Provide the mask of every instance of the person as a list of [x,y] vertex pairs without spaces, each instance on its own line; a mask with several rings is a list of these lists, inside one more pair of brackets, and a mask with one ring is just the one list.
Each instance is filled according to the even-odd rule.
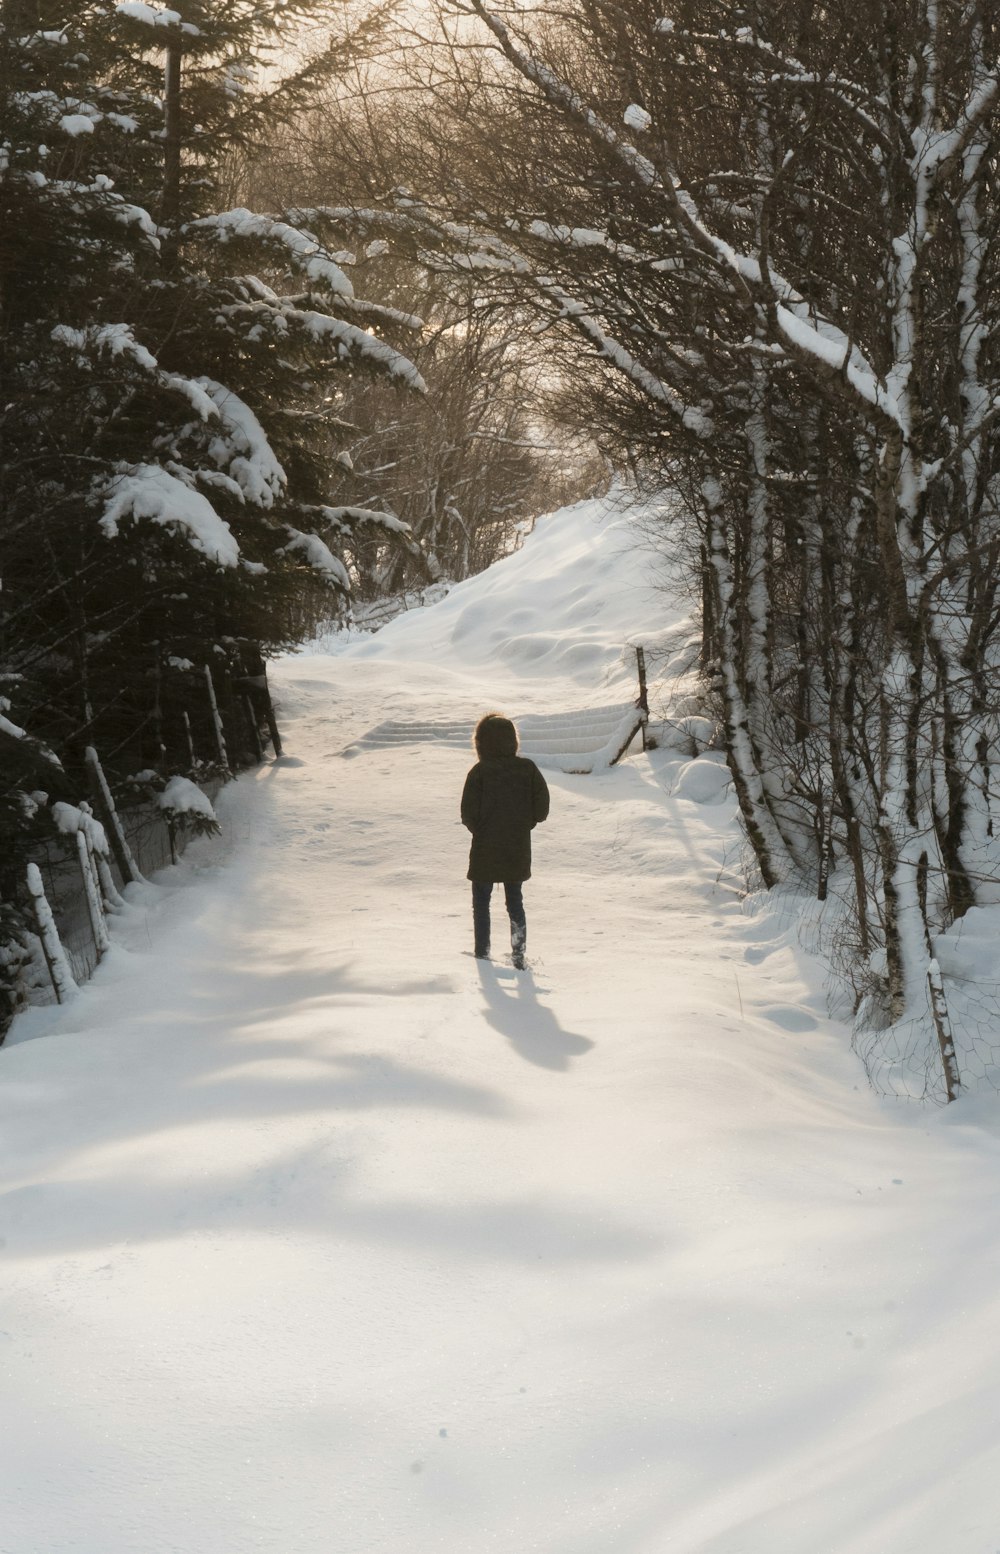
[[493,711],[480,718],[473,735],[478,762],[467,774],[461,801],[461,821],[472,834],[468,875],[472,888],[475,955],[482,960],[490,957],[490,901],[494,883],[503,883],[511,929],[512,962],[517,969],[525,968],[526,924],[522,886],[531,874],[531,829],[548,817],[550,800],[547,784],[534,761],[518,755],[518,734],[512,720]]

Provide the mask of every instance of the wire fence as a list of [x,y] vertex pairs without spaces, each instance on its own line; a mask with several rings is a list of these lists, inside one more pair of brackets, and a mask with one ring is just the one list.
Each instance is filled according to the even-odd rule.
[[212,804],[224,784],[236,772],[261,763],[268,741],[278,757],[283,751],[260,652],[246,647],[237,672],[191,665],[184,679],[189,691],[175,724],[184,734],[169,753],[164,746],[158,763],[129,776],[120,774],[113,794],[96,749],[88,748],[76,774],[89,797],[59,800],[37,811],[45,820],[44,833],[23,852],[15,874],[7,874],[17,929],[0,949],[3,1000],[0,1015],[0,1041],[20,1005],[62,1002],[91,977],[110,945],[109,918],[125,907],[125,888],[175,862],[194,836],[218,830]]
[[[96,925],[74,835],[59,834],[48,837],[33,850],[31,860],[37,867],[59,939],[75,983],[80,985],[91,979],[103,954],[100,927]],[[139,802],[116,810],[130,853],[140,873],[147,877],[172,864],[192,839],[192,831],[171,824],[163,808],[152,802]],[[34,1004],[53,1004],[57,997],[40,941],[32,945],[33,953],[24,977],[28,1001]],[[105,860],[116,892],[122,893],[129,882],[112,850]],[[199,788],[212,803],[225,784],[220,776],[198,782]]]
[[832,876],[827,900],[793,889],[751,889],[742,901],[745,916],[767,922],[769,936],[786,936],[812,958],[825,962],[830,1015],[843,1020],[852,1028],[852,1045],[876,1094],[901,1101],[944,1105],[955,1096],[949,1092],[949,1065],[963,1093],[1000,1093],[1000,981],[944,969],[931,960],[923,995],[905,1019],[893,1022],[877,978],[871,974],[866,985],[850,926],[850,884]]
[[[880,1028],[862,1027],[854,1032],[854,1047],[863,1062],[871,1084],[878,1093],[901,1100],[913,1100],[944,1104],[951,1099],[942,1063],[941,1044],[932,998],[928,995],[925,1006],[909,1018]],[[965,1093],[987,1092],[1000,1094],[1000,983],[993,981],[968,981],[943,977],[954,1062],[961,1088]]]

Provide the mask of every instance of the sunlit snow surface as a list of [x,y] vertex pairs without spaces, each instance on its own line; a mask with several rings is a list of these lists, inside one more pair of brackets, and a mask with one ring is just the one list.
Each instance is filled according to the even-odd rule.
[[[657,637],[664,665],[686,663],[684,610],[649,587],[664,569],[626,513],[593,503],[543,520],[520,553],[379,634],[288,658],[273,671],[288,756],[238,780],[217,801],[226,841],[195,845],[180,868],[136,889],[109,961],[67,1009],[22,1016],[0,1058],[3,1271],[0,1310],[0,1549],[5,1554],[945,1554],[995,1554],[1000,1544],[1000,1162],[994,1104],[984,1099],[942,1111],[877,1102],[822,1000],[822,976],[772,915],[741,910],[734,807],[717,757],[662,749],[592,777],[550,773],[553,817],[535,836],[535,876],[527,887],[530,973],[474,961],[458,797],[470,756],[455,733],[488,707],[531,715],[624,701],[633,686],[624,640]],[[388,722],[420,724],[418,740],[364,743]]]

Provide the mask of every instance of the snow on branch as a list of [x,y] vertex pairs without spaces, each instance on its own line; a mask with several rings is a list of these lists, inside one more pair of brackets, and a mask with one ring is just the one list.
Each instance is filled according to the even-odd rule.
[[860,104],[871,95],[862,84],[833,74],[811,70],[793,56],[783,53],[750,26],[737,27],[734,32],[702,33],[678,28],[671,18],[661,18],[654,27],[655,33],[682,45],[694,45],[701,48],[739,50],[755,55],[766,73],[764,79],[767,84],[787,84],[799,89],[818,89],[833,97],[883,146],[887,145],[884,133],[876,118]]
[[406,534],[411,533],[411,526],[393,513],[354,506],[322,506],[319,511],[325,521],[340,528],[344,532],[349,532],[350,528],[362,523],[369,523],[395,533]]
[[56,343],[76,351],[79,357],[85,359],[90,352],[129,359],[146,372],[154,375],[158,370],[158,364],[155,357],[136,340],[130,326],[122,323],[91,325],[79,330],[66,325],[59,325],[52,329],[50,338]]
[[355,296],[349,303],[350,311],[365,317],[370,317],[381,322],[394,323],[417,333],[425,329],[425,320],[419,316],[386,305],[363,300]]
[[[509,241],[439,217],[420,202],[404,195],[400,197],[401,208],[391,212],[331,207],[295,212],[296,218],[311,221],[326,219],[346,224],[354,220],[365,226],[436,243],[446,252],[450,263],[466,269],[487,268],[520,275],[576,329],[595,345],[599,353],[649,397],[669,408],[685,427],[701,437],[710,434],[710,421],[701,408],[689,405],[683,397],[649,370],[600,326],[586,307],[550,278],[537,275],[525,255],[514,246],[517,235],[513,230]],[[584,229],[558,228],[534,221],[524,236],[574,247],[613,247],[604,234]],[[455,252],[454,244],[462,244],[462,252]]]
[[333,317],[312,310],[286,310],[286,316],[294,318],[316,341],[328,339],[336,343],[340,354],[346,359],[356,355],[374,361],[392,377],[398,379],[416,391],[426,392],[426,383],[413,363],[405,356],[363,329]]
[[[292,268],[305,275],[311,283],[325,286],[333,295],[353,301],[354,293],[352,284],[333,256],[327,253],[316,240],[297,228],[272,217],[256,214],[244,208],[237,208],[220,214],[202,218],[192,223],[189,229],[214,234],[222,244],[234,239],[267,244],[278,247]],[[353,262],[353,256],[337,255],[344,262]]]
[[24,748],[30,749],[35,755],[61,769],[62,763],[50,748],[6,716],[10,709],[10,701],[6,696],[0,696],[0,736],[23,742]]
[[913,138],[918,169],[939,181],[949,173],[958,159],[1000,102],[1000,66],[983,76],[974,88],[965,103],[954,126],[948,131],[915,132]]
[[555,225],[535,219],[525,228],[529,235],[561,247],[578,248],[602,248],[613,254],[633,257],[636,251],[629,245],[619,244],[606,233],[595,229]]
[[293,331],[299,330],[317,344],[332,343],[342,361],[361,359],[373,362],[391,377],[422,393],[426,392],[426,383],[413,363],[404,355],[366,330],[330,315],[296,306],[294,302],[279,298],[273,303],[262,298],[258,302],[228,304],[219,310],[220,315],[252,320],[251,329],[260,332],[268,328],[279,336],[287,336]]
[[68,31],[64,29],[41,30],[15,39],[16,45],[23,50],[32,50],[39,46],[48,45],[58,47],[65,47],[69,45],[70,39]]
[[27,735],[25,730],[10,720],[0,711],[0,733],[4,734],[11,738],[22,740],[27,739]]
[[776,321],[783,338],[795,356],[828,373],[837,375],[870,406],[898,425],[901,421],[901,412],[896,395],[879,381],[873,369],[860,351],[839,328],[823,320],[811,320],[802,316],[790,306],[778,304],[775,310]]
[[323,540],[317,535],[300,531],[286,524],[285,529],[291,537],[288,544],[282,548],[287,553],[301,553],[309,565],[317,571],[331,583],[346,592],[350,592],[350,580],[346,569],[341,561],[330,550]]
[[154,250],[159,250],[160,244],[157,226],[146,209],[125,200],[115,192],[113,182],[108,176],[99,173],[89,185],[67,180],[49,180],[42,174],[34,170],[21,175],[23,181],[44,192],[47,196],[66,200],[74,211],[79,211],[81,198],[96,197],[103,202],[105,210],[113,220],[125,226],[136,226]]
[[180,13],[169,8],[150,5],[141,0],[122,0],[114,7],[116,15],[159,29],[168,28],[178,28],[184,34],[191,36],[201,36],[201,31],[195,24],[183,21]]
[[72,138],[85,134],[93,134],[96,124],[101,123],[105,116],[95,104],[73,97],[63,97],[50,90],[38,90],[29,92],[14,92],[11,97],[11,105],[22,110],[30,110],[37,117],[42,116],[47,124]]
[[648,397],[667,407],[685,427],[699,437],[710,436],[712,429],[711,418],[699,408],[688,405],[680,394],[639,362],[616,340],[607,334],[581,303],[571,298],[555,284],[541,281],[537,284],[559,304],[562,316],[566,318],[596,346],[599,355],[609,362]]
[[235,481],[243,498],[260,508],[270,508],[287,486],[287,476],[271,447],[263,428],[253,411],[231,389],[209,378],[201,377],[195,384],[204,394],[223,428],[209,445],[209,453],[221,470],[227,469],[231,480]]
[[548,99],[583,122],[589,130],[605,142],[647,187],[661,187],[661,180],[653,163],[622,138],[568,84],[541,62],[518,47],[505,23],[487,8],[482,0],[470,0],[470,9],[494,35],[503,53],[523,76],[534,83]]
[[164,372],[151,352],[136,339],[130,326],[124,323],[110,323],[77,329],[64,325],[56,326],[51,332],[52,341],[75,351],[79,361],[84,362],[93,354],[127,359],[167,389],[177,392],[187,399],[200,417],[205,420],[216,415],[215,405],[197,382],[177,374]]
[[[848,392],[898,425],[901,412],[895,396],[880,385],[877,373],[859,350],[833,324],[806,316],[804,300],[792,285],[770,266],[765,270],[759,258],[738,250],[712,230],[703,218],[694,199],[673,170],[664,178],[566,83],[515,43],[506,25],[486,8],[485,0],[468,0],[469,10],[478,16],[495,36],[502,51],[517,71],[538,87],[555,107],[572,117],[619,160],[641,184],[664,198],[680,236],[742,283],[749,298],[765,305],[776,323],[783,347],[794,360],[808,365],[826,379],[838,374]],[[672,405],[671,392],[661,385],[620,346],[613,353],[604,349],[599,326],[593,325],[600,350],[640,386],[662,402]],[[569,316],[588,333],[592,323],[583,304],[574,304]],[[661,23],[660,31],[673,30]]]
[[158,465],[141,464],[123,469],[111,482],[107,492],[107,502],[99,525],[108,538],[117,537],[122,519],[147,520],[180,532],[192,547],[220,566],[235,567],[239,561],[238,545],[227,523],[219,517],[206,498],[175,475]]
[[[376,231],[433,245],[433,247],[418,247],[415,256],[419,262],[431,268],[447,265],[465,269],[511,270],[525,267],[512,252],[491,235],[478,232],[471,227],[442,218],[404,190],[398,190],[393,193],[398,206],[393,210],[348,207],[317,207],[289,212],[291,219],[312,225],[325,222],[363,234]],[[457,244],[462,251],[447,252],[447,243]]]
[[172,820],[192,821],[200,823],[197,828],[217,833],[221,828],[209,797],[197,784],[182,775],[171,776],[162,791],[156,796],[156,805]]
[[[287,221],[238,209],[198,221],[192,225],[202,230],[216,228],[222,241],[234,238],[279,243],[292,266],[311,281],[324,283],[347,310],[360,316],[398,325],[417,332],[425,327],[424,320],[415,314],[360,298],[355,294],[352,284],[340,268],[340,264],[354,264],[357,256],[346,252],[332,255],[304,228],[321,220],[354,213],[317,208],[312,210],[294,209],[287,213]],[[262,292],[277,301],[276,294],[259,282]]]

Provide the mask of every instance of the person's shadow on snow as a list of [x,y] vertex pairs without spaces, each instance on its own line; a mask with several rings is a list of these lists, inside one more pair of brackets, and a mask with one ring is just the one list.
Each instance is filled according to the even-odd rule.
[[518,1054],[529,1062],[550,1070],[563,1071],[568,1069],[572,1058],[581,1056],[592,1048],[594,1043],[581,1035],[563,1030],[553,1012],[539,1001],[537,989],[531,972],[510,973],[512,983],[490,963],[479,962],[478,969],[485,1001],[487,1021],[507,1039]]

